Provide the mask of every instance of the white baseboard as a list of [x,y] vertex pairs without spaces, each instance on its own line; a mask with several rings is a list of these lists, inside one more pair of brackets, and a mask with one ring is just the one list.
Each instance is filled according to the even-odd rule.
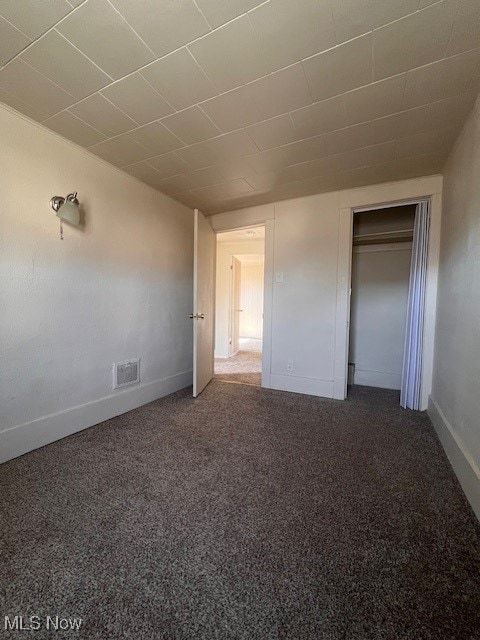
[[466,449],[464,445],[445,416],[438,404],[431,396],[429,400],[428,414],[433,424],[439,439],[442,445],[454,471],[471,506],[477,517],[480,521],[480,471]]
[[374,371],[362,370],[355,368],[353,379],[355,385],[360,385],[371,386],[381,388],[400,390],[401,386],[401,374]]
[[276,374],[271,373],[269,388],[323,397],[333,398],[334,388],[334,384],[333,380],[325,380],[288,375]]
[[2,463],[89,427],[129,411],[186,387],[192,384],[192,371],[186,371],[155,382],[137,386],[85,404],[81,405],[10,428],[0,433],[0,463]]

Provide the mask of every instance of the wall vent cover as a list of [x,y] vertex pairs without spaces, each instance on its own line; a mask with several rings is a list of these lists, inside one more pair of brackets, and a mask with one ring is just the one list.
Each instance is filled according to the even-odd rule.
[[118,363],[114,363],[113,368],[113,388],[115,389],[138,383],[140,382],[140,359],[133,359]]

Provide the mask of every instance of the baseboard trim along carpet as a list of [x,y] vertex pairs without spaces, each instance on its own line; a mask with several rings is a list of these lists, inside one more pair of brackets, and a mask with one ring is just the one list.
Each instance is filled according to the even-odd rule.
[[192,371],[190,370],[159,380],[116,393],[106,397],[25,423],[0,432],[0,463],[2,463],[89,427],[127,412],[191,385],[192,381]]
[[435,430],[442,445],[453,469],[471,506],[477,517],[480,521],[480,470],[478,469],[451,425],[434,399],[430,397],[428,410],[428,414],[434,426]]
[[325,380],[313,378],[308,378],[291,375],[276,374],[272,373],[270,377],[270,388],[277,390],[286,391],[329,398],[333,398],[334,392],[334,385],[333,380]]
[[370,386],[379,388],[383,388],[395,390],[400,390],[401,386],[401,374],[367,370],[355,368],[354,373],[354,385]]

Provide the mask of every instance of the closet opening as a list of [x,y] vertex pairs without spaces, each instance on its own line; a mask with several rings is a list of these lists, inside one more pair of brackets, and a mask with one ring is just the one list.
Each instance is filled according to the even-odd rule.
[[352,259],[348,369],[348,386],[360,385],[388,389],[396,391],[400,402],[405,408],[418,409],[420,405],[424,315],[429,219],[429,201],[413,203],[363,211],[354,212]]

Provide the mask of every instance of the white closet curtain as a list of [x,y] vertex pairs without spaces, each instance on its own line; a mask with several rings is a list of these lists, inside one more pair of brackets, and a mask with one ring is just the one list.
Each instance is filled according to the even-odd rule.
[[430,227],[429,201],[422,201],[417,206],[415,218],[407,313],[405,342],[400,403],[402,407],[415,410],[419,410],[421,406],[421,383],[425,303],[426,282],[428,253],[429,225]]

